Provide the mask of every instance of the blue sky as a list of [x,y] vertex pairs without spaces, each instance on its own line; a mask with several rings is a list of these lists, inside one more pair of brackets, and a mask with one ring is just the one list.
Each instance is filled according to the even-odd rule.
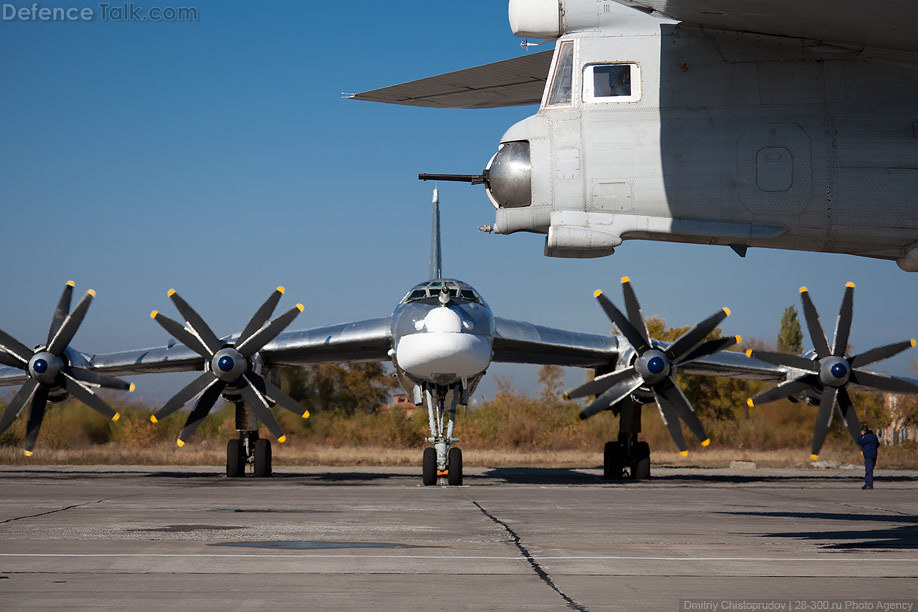
[[[5,258],[0,326],[30,345],[43,339],[63,283],[73,278],[79,291],[94,287],[99,295],[74,345],[92,353],[164,344],[167,336],[147,315],[154,308],[173,313],[165,291],[174,286],[221,333],[238,330],[278,283],[288,288],[284,304],[303,302],[307,307],[292,329],[385,315],[411,285],[427,278],[431,184],[416,181],[417,172],[479,172],[508,126],[537,110],[533,107],[487,110],[435,110],[341,100],[341,93],[361,91],[519,55],[522,51],[508,27],[505,2],[438,2],[264,3],[219,1],[196,3],[200,18],[195,23],[101,22],[97,3],[44,4],[95,8],[97,19],[79,23],[0,22],[0,50],[5,82],[0,91],[0,200]],[[476,285],[498,315],[600,334],[610,327],[591,295],[599,287],[618,297],[618,277],[630,275],[647,314],[662,314],[671,325],[692,324],[726,304],[734,310],[723,331],[773,340],[783,307],[799,303],[798,286],[807,284],[828,328],[833,326],[846,280],[857,284],[852,342],[858,351],[915,335],[916,279],[891,263],[836,255],[754,250],[743,260],[727,248],[628,241],[613,256],[595,260],[561,260],[542,257],[542,236],[485,236],[476,226],[493,222],[493,210],[480,186],[441,184],[445,273]],[[180,386],[182,376],[138,377],[139,398],[159,402]],[[492,367],[522,389],[534,382],[534,367]],[[912,355],[907,353],[882,365],[889,372],[913,375]],[[493,394],[493,375],[479,392]]]

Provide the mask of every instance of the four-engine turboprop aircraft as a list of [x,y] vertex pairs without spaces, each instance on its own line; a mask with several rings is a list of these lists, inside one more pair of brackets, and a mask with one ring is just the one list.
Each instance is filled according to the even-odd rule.
[[[203,370],[202,374],[162,406],[151,418],[154,423],[197,398],[176,443],[184,445],[221,396],[235,404],[238,437],[227,442],[227,475],[241,476],[250,461],[257,476],[271,475],[271,442],[258,436],[259,420],[281,444],[286,438],[271,409],[275,404],[307,419],[309,413],[270,380],[276,367],[325,362],[391,361],[401,386],[429,412],[429,446],[423,453],[423,482],[429,486],[445,475],[449,484],[462,484],[462,457],[454,432],[457,404],[465,405],[492,362],[552,364],[596,369],[596,377],[566,394],[570,398],[596,396],[580,413],[583,419],[610,408],[619,418],[618,440],[605,445],[604,477],[646,479],[650,473],[650,447],[640,440],[642,405],[655,403],[679,451],[688,453],[681,420],[705,447],[709,442],[699,418],[673,379],[678,372],[787,382],[753,400],[758,403],[786,395],[820,405],[813,454],[817,454],[835,404],[850,427],[858,422],[844,386],[918,393],[918,382],[862,371],[861,366],[876,362],[914,345],[914,341],[890,345],[849,358],[843,357],[853,312],[853,286],[848,287],[838,325],[834,352],[814,335],[815,351],[798,357],[760,352],[757,359],[727,349],[741,341],[738,336],[704,341],[730,312],[722,308],[671,343],[651,339],[629,278],[623,277],[624,313],[599,290],[594,297],[621,334],[605,335],[567,331],[496,317],[481,296],[465,282],[442,278],[438,197],[435,189],[430,279],[412,288],[388,317],[299,331],[283,331],[304,308],[301,304],[269,321],[285,290],[278,286],[240,333],[219,338],[186,301],[172,289],[167,293],[186,323],[182,324],[154,310],[150,315],[182,344],[102,355],[82,353],[67,347],[95,295],[91,290],[68,315],[73,283],[68,283],[55,314],[47,344],[30,349],[0,330],[0,364],[0,385],[23,384],[0,419],[0,433],[8,427],[31,401],[25,445],[27,455],[33,450],[47,402],[75,397],[116,420],[117,414],[91,392],[95,386],[129,390],[133,386],[113,376],[155,372]],[[811,335],[822,328],[805,293],[804,307]]]
[[832,252],[895,260],[904,271],[918,271],[918,87],[918,37],[905,25],[918,19],[917,5],[892,1],[844,2],[773,0],[509,0],[509,21],[516,36],[557,41],[555,49],[350,96],[356,99],[432,107],[479,108],[541,104],[538,112],[506,130],[497,152],[480,175],[421,175],[484,184],[497,213],[494,224],[483,228],[501,235],[524,231],[546,234],[545,255],[559,257],[597,257],[611,254],[624,240],[637,239],[728,245],[743,257],[748,246]]

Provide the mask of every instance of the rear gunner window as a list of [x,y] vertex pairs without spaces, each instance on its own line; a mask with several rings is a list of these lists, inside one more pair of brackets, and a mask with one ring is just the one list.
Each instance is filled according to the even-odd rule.
[[638,65],[630,63],[618,63],[614,64],[597,64],[589,65],[584,68],[583,83],[583,102],[626,102],[640,100],[640,83]]

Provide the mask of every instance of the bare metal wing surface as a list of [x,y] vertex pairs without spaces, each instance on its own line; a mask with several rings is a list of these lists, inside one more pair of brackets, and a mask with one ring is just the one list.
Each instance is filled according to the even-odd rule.
[[918,5],[904,0],[877,0],[871,3],[858,0],[811,0],[804,2],[784,0],[746,0],[742,2],[731,0],[616,0],[621,4],[648,11],[653,11],[684,23],[716,29],[766,34],[819,41],[854,47],[868,47],[906,51],[918,51],[918,37],[915,38],[913,25],[918,17]]
[[549,50],[500,61],[484,65],[417,80],[348,96],[349,99],[438,108],[492,108],[536,104],[540,103],[553,52]]
[[619,352],[618,339],[614,336],[571,332],[503,318],[495,317],[495,333],[493,343],[493,361],[508,363],[549,364],[566,366],[591,367],[607,365],[616,360]]

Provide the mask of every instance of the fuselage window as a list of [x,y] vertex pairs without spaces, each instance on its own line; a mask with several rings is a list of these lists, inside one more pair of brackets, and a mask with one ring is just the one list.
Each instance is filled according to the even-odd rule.
[[584,68],[583,79],[583,102],[628,102],[640,99],[640,82],[638,65],[629,63],[620,63],[616,64],[596,64],[588,65]]
[[557,53],[557,60],[554,68],[551,86],[547,103],[547,106],[567,104],[571,103],[572,80],[573,68],[573,41],[561,42],[561,46]]

